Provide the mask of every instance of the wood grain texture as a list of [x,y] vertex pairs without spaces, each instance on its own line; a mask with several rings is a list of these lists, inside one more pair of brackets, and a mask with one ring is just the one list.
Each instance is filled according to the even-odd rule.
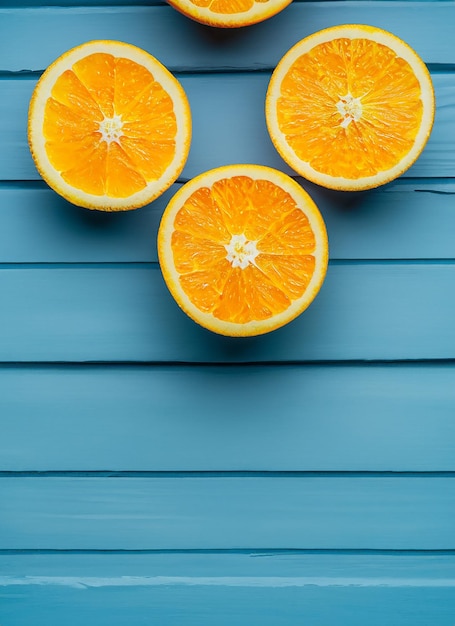
[[455,422],[453,418],[455,403],[455,369],[453,365],[409,365],[219,367],[157,366],[153,367],[65,366],[4,367],[0,369],[0,412],[3,416],[0,443],[0,471],[206,471],[345,471],[428,472],[455,471]]
[[303,621],[314,626],[345,623],[351,626],[383,626],[388,623],[397,626],[452,626],[455,609],[455,569],[453,556],[313,555],[253,553],[246,554],[48,555],[0,557],[0,619],[6,626],[23,626],[33,614],[33,623],[39,626],[79,626],[83,622],[106,626],[148,625],[153,622],[165,626],[261,626],[300,626]]
[[371,549],[446,550],[455,548],[455,479],[451,477],[368,477],[330,476],[227,477],[142,477],[138,478],[16,477],[0,479],[0,495],[3,510],[0,520],[0,549],[154,550],[159,549],[262,549]]
[[[161,215],[171,197],[181,185],[175,184],[157,200],[140,210],[112,214],[81,209],[71,204],[41,183],[15,184],[4,183],[0,188],[0,263],[58,263],[157,262],[156,238]],[[401,180],[368,193],[339,193],[321,188],[299,179],[318,205],[326,223],[329,235],[330,259],[455,259],[455,213],[453,209],[455,194],[455,183],[449,181]]]
[[[233,163],[257,163],[277,168],[292,174],[292,169],[284,163],[272,144],[267,131],[264,112],[264,102],[270,73],[233,73],[209,75],[183,75],[179,77],[190,103],[193,122],[193,137],[189,156],[182,174],[182,178],[190,178],[210,168]],[[0,82],[0,130],[3,139],[0,145],[0,180],[40,180],[39,175],[32,160],[27,143],[27,115],[30,98],[36,82],[35,78],[19,80],[4,77]],[[451,73],[436,73],[433,77],[437,101],[436,119],[430,139],[419,159],[403,176],[409,177],[455,177],[455,84]]]
[[330,265],[326,280],[315,301],[301,316],[283,328],[264,336],[240,339],[219,336],[199,327],[180,310],[165,286],[158,266],[90,268],[0,269],[0,289],[4,299],[0,312],[0,361],[174,361],[233,362],[327,360],[453,359],[455,355],[455,329],[453,322],[455,266],[450,264],[367,264]]
[[186,18],[168,6],[136,7],[59,7],[44,9],[0,9],[1,30],[9,36],[0,38],[0,70],[16,71],[29,70],[39,71],[44,69],[56,58],[71,47],[92,39],[114,39],[133,43],[147,50],[172,70],[182,71],[232,69],[271,69],[292,45],[307,35],[323,28],[345,23],[362,23],[371,24],[393,32],[414,48],[427,64],[455,64],[455,49],[453,37],[453,24],[455,20],[455,5],[443,0],[438,2],[363,2],[347,1],[295,2],[273,18],[248,28],[223,30],[206,27]]
[[[109,7],[116,7],[131,6],[131,0],[46,0],[45,7],[100,7],[104,6]],[[5,8],[15,9],[22,8],[39,8],[43,6],[41,0],[1,0],[0,7]],[[155,6],[166,6],[166,0],[134,0],[134,6],[148,7]],[[295,2],[304,1],[306,0],[293,0]]]
[[[11,626],[295,626],[454,626],[455,606],[455,332],[453,323],[455,271],[455,185],[455,4],[451,1],[297,1],[271,20],[250,28],[225,31],[204,27],[184,17],[160,0],[57,0],[0,0],[0,567],[0,626]],[[327,280],[315,303],[295,322],[271,335],[242,341],[216,336],[199,328],[178,309],[163,284],[156,256],[156,230],[166,203],[183,181],[208,168],[232,162],[258,162],[291,172],[278,156],[267,135],[263,112],[265,92],[272,69],[294,42],[321,28],[346,22],[375,24],[398,35],[413,46],[430,68],[436,89],[437,113],[432,137],[420,159],[405,177],[378,190],[355,194],[330,192],[300,180],[319,205],[328,226],[331,258]],[[29,154],[26,133],[28,103],[39,73],[68,48],[93,38],[121,39],[145,48],[175,72],[188,93],[193,115],[193,144],[182,179],[154,203],[133,213],[107,215],[80,209],[65,202],[41,181]]]
[[120,587],[130,585],[136,576],[145,586],[149,582],[158,586],[160,576],[167,577],[177,586],[179,581],[184,584],[187,577],[193,576],[201,582],[204,580],[229,584],[229,579],[249,587],[255,578],[272,589],[275,576],[277,587],[281,581],[283,585],[295,578],[295,582],[304,585],[312,580],[322,586],[351,585],[357,579],[363,578],[366,585],[408,586],[427,587],[432,585],[449,586],[455,582],[455,556],[449,552],[439,551],[425,551],[415,554],[408,551],[308,551],[262,551],[247,550],[187,551],[115,552],[92,553],[62,552],[0,553],[0,573],[2,586],[11,586],[15,582],[27,586],[23,576],[27,571],[34,585],[40,576],[55,584],[69,585],[91,572],[92,590],[97,580],[100,587],[113,583]]

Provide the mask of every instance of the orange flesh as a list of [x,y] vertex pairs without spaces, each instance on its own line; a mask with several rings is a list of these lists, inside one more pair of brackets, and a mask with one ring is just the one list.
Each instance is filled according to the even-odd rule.
[[215,13],[228,14],[234,14],[249,11],[255,4],[255,2],[264,3],[271,1],[269,0],[190,0],[193,4],[199,7],[208,8]]
[[[267,319],[287,309],[293,301],[303,295],[313,275],[315,264],[315,238],[307,217],[288,193],[268,180],[253,180],[245,175],[217,181],[211,188],[203,187],[193,193],[178,212],[175,218],[171,244],[176,269],[180,276],[181,287],[195,306],[223,321],[242,323]],[[248,242],[254,242],[258,254],[245,268],[236,266],[227,258],[229,245],[234,235],[243,235]]]
[[[280,128],[297,157],[321,173],[353,179],[371,176],[394,167],[412,148],[421,123],[423,108],[420,85],[409,64],[388,47],[370,40],[340,38],[318,45],[295,61],[282,81],[281,94],[277,102],[277,117]],[[359,119],[345,118],[336,106],[347,94],[360,101],[361,111]]]
[[[43,130],[46,141],[46,152],[52,165],[69,185],[91,194],[122,198],[141,190],[150,182],[159,179],[174,158],[177,126],[171,98],[147,69],[133,61],[103,53],[94,53],[76,62],[70,70],[66,70],[56,81],[45,107]],[[104,119],[121,116],[121,137],[110,142],[103,139],[100,126]]]

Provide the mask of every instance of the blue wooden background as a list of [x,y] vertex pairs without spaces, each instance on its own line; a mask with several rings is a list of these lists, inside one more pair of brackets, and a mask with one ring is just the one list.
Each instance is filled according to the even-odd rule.
[[[297,1],[271,20],[246,29],[220,31],[191,22],[160,1],[46,0],[46,7],[33,0],[0,1],[0,626],[455,626],[455,3],[451,1]],[[327,191],[301,181],[320,206],[329,231],[330,261],[327,279],[316,301],[297,321],[267,336],[241,340],[216,336],[196,326],[178,308],[163,285],[156,252],[157,225],[167,201],[183,181],[218,164],[257,162],[290,171],[275,151],[266,132],[263,109],[268,79],[278,60],[296,41],[320,28],[348,22],[373,24],[394,32],[415,48],[430,68],[436,91],[437,111],[433,134],[421,158],[402,178],[378,190],[355,194]],[[194,135],[190,155],[182,177],[162,198],[136,212],[109,215],[76,208],[60,198],[40,180],[27,148],[26,121],[29,98],[42,70],[68,48],[94,38],[120,39],[145,48],[180,78],[192,107]]]

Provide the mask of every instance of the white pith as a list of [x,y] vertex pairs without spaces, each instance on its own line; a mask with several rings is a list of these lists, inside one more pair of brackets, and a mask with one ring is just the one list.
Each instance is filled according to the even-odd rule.
[[362,115],[362,106],[360,98],[355,98],[349,93],[344,96],[341,96],[339,101],[337,102],[336,107],[337,110],[342,117],[342,121],[340,123],[340,127],[347,128],[352,121],[359,121]]
[[109,146],[113,142],[121,143],[118,140],[124,135],[122,130],[123,126],[121,115],[115,115],[112,117],[105,117],[99,124],[99,131],[101,134],[101,140],[106,142]]
[[233,234],[229,244],[225,245],[225,248],[227,252],[226,258],[231,264],[233,268],[239,268],[244,269],[250,265],[255,265],[255,259],[259,252],[256,246],[257,242],[248,240],[242,232],[242,234]]

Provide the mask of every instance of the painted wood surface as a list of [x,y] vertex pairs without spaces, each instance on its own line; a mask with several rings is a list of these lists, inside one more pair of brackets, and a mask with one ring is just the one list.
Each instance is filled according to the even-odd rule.
[[8,366],[0,369],[0,394],[5,413],[0,441],[0,472],[114,471],[316,471],[455,472],[455,419],[455,367],[451,364],[307,366],[127,366]]
[[124,361],[231,362],[278,362],[285,361],[453,359],[455,351],[455,328],[453,320],[455,265],[449,262],[391,264],[386,262],[354,263],[330,265],[325,282],[317,298],[301,316],[286,326],[265,336],[242,339],[214,335],[191,320],[179,309],[167,290],[157,265],[143,266],[44,267],[0,269],[0,291],[5,296],[0,312],[0,360],[5,362],[52,361]]
[[[240,69],[271,69],[291,46],[302,38],[320,29],[346,23],[361,23],[372,24],[394,33],[408,43],[422,56],[427,64],[455,64],[455,46],[453,38],[453,24],[455,20],[455,7],[452,1],[441,0],[436,2],[376,1],[337,1],[323,0],[318,2],[295,2],[273,18],[249,28],[225,31],[208,28],[187,19],[168,6],[137,7],[58,7],[46,9],[5,9],[0,12],[0,22],[8,36],[0,45],[0,63],[11,71],[42,70],[59,55],[71,47],[92,39],[117,39],[135,44],[150,52],[173,71],[210,71]],[[33,37],[33,47],[26,43]]]
[[168,626],[180,625],[229,626],[289,626],[303,622],[318,626],[344,623],[354,626],[394,624],[402,626],[453,625],[455,568],[453,555],[369,555],[260,553],[138,554],[90,555],[70,554],[0,557],[0,621],[11,626],[22,626],[33,613],[33,623],[42,626],[61,623],[78,626],[82,623],[94,623],[104,626],[120,626],[131,623],[147,626],[152,622]]
[[[85,0],[0,0],[0,625],[93,626],[177,626],[455,626],[455,466],[454,294],[455,224],[455,4],[451,1],[294,1],[282,14],[250,28],[222,32],[188,21],[161,0]],[[306,34],[337,23],[371,23],[396,33],[416,49],[430,69],[436,91],[437,113],[432,136],[421,158],[400,180],[376,190],[357,194],[327,191],[297,178],[319,205],[330,235],[330,264],[326,283],[313,305],[297,321],[270,335],[240,342],[208,333],[186,318],[165,290],[156,256],[156,235],[160,217],[170,197],[183,182],[205,169],[234,161],[264,163],[294,174],[279,158],[268,137],[262,110],[270,73],[283,53]],[[42,70],[67,48],[94,38],[117,38],[147,49],[175,72],[188,94],[193,114],[193,144],[182,178],[157,201],[132,213],[108,215],[76,208],[60,198],[41,181],[28,151],[26,132],[28,100]]]
[[169,476],[160,477],[3,477],[0,483],[0,498],[4,505],[0,524],[0,549],[108,550],[205,549],[345,549],[444,550],[453,548],[455,541],[455,480],[451,477],[315,476]]

